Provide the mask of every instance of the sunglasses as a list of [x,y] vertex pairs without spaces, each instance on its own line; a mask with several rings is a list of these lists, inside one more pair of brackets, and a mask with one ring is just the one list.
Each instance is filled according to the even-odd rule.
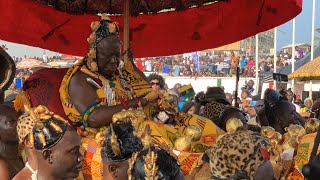
[[155,83],[156,82],[152,82],[150,83],[152,87],[154,85],[158,86],[161,84],[159,82]]

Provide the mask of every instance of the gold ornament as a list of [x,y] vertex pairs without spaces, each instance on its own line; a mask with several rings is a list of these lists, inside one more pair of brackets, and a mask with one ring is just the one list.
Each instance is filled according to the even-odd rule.
[[305,124],[305,127],[304,125],[307,134],[309,134],[317,132],[317,131],[319,127],[319,120],[318,120],[315,118],[310,118],[312,119],[308,119]]
[[289,136],[289,138],[295,137],[299,138],[298,139],[306,134],[306,132],[304,128],[300,125],[292,125],[284,129],[287,131],[287,132]]
[[110,140],[113,153],[117,156],[121,154],[121,152],[119,144],[117,138],[117,136],[114,131],[112,123],[110,126],[111,130],[111,140]]
[[184,132],[185,137],[186,136],[190,136],[192,139],[192,141],[197,141],[201,139],[202,132],[200,128],[199,127],[195,125],[190,125],[192,126],[187,127]]
[[105,139],[105,133],[101,132],[99,132],[98,134],[97,132],[95,139],[96,143],[100,146],[102,146]]
[[87,43],[88,41],[89,45],[93,45],[96,41],[96,37],[94,33],[92,33],[89,37],[88,39],[87,37]]
[[112,33],[116,32],[117,30],[117,25],[114,23],[109,23],[108,26],[109,32]]
[[175,140],[174,144],[174,148],[179,151],[186,151],[186,152],[190,150],[191,148],[192,137],[188,136],[182,136],[184,137],[180,137]]
[[40,132],[38,136],[42,144],[42,147],[45,147],[46,145],[45,137],[43,133],[44,132]]
[[151,131],[150,125],[146,124],[145,124],[141,125],[141,126],[137,132],[134,132],[135,135],[140,138],[141,142],[143,145],[144,149],[150,148],[150,147],[152,144],[152,139],[151,135],[152,129]]
[[143,157],[144,159],[144,167],[145,173],[146,175],[145,180],[158,180],[158,175],[157,177],[158,170],[157,163],[156,165],[157,157],[157,156],[153,150],[152,152],[149,148],[149,151],[147,155]]
[[107,20],[111,21],[110,17],[105,13],[104,12],[101,16],[101,20]]
[[96,50],[94,48],[90,48],[88,53],[88,57],[91,59],[95,59],[96,57]]
[[63,131],[58,125],[51,121],[50,122],[50,126],[55,129],[56,132],[58,132],[62,133]]
[[132,157],[128,160],[128,165],[129,165],[127,173],[128,175],[128,180],[132,180],[132,172],[134,165],[139,153],[138,152],[134,152],[136,153],[133,153]]
[[97,72],[98,71],[98,67],[97,62],[93,61],[90,63],[90,70],[93,72]]
[[98,31],[98,29],[100,26],[100,22],[98,21],[93,21],[91,24],[91,29],[94,33],[97,29]]
[[232,133],[230,132],[235,132],[239,127],[243,127],[243,124],[240,119],[234,118],[230,118],[232,119],[227,120],[226,124],[226,128],[227,132]]
[[294,138],[291,138],[285,141],[282,145],[282,151],[284,151],[288,149],[292,148],[296,149],[299,143],[297,138],[296,137],[292,137]]

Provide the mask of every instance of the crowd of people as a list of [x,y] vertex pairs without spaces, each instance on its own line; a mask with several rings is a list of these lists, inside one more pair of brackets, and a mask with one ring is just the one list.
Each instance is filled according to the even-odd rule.
[[[242,77],[255,77],[256,64],[255,60],[252,56],[248,56],[237,54],[232,51],[225,51],[217,55],[213,55],[210,53],[206,53],[206,55],[200,55],[196,58],[200,60],[195,61],[195,57],[190,55],[185,57],[182,55],[166,57],[148,58],[141,58],[135,59],[135,63],[138,68],[142,71],[147,72],[154,72],[175,77],[181,76],[202,77],[226,77],[234,75],[236,72],[236,68],[239,67],[240,69],[240,73]],[[273,56],[260,56],[258,63],[258,73],[273,71],[274,65],[274,60]],[[286,51],[281,51],[279,56],[276,59],[277,68],[283,67],[291,63],[291,55]],[[297,61],[303,58],[305,53],[297,47],[296,52],[295,60]],[[198,64],[194,63],[198,61]]]
[[[250,81],[242,90],[240,98],[233,96],[220,87],[208,87],[206,91],[195,94],[191,86],[178,84],[169,89],[161,75],[152,73],[147,77],[135,66],[131,57],[122,61],[120,49],[119,27],[103,13],[102,20],[91,24],[92,33],[88,39],[90,48],[87,56],[72,67],[65,69],[44,69],[33,74],[27,78],[22,91],[18,92],[12,101],[0,104],[0,169],[1,179],[26,180],[76,179],[163,180],[236,179],[234,180],[255,179],[271,180],[276,179],[311,179],[318,174],[317,164],[308,164],[314,142],[319,142],[316,136],[319,126],[319,114],[315,113],[320,107],[320,100],[315,101],[309,109],[309,116],[305,119],[297,112],[294,105],[290,100],[290,93],[283,91],[279,92],[267,88],[262,99],[255,95],[254,82]],[[5,86],[0,86],[2,92],[13,77],[11,73],[2,73],[0,77]],[[10,61],[9,57],[1,60]]]

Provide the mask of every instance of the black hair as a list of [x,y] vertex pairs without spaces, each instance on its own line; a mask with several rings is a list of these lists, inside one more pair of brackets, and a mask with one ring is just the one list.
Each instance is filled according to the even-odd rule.
[[[156,164],[158,168],[158,176],[161,172],[162,177],[163,176],[162,180],[170,180],[175,179],[175,177],[179,174],[180,170],[180,166],[178,164],[177,160],[164,150],[153,146],[153,147],[150,148],[150,150],[154,152],[157,156]],[[144,156],[148,155],[149,149],[145,149],[146,150],[141,151],[138,156],[136,160],[133,168],[132,171],[133,180],[145,180],[145,176],[144,163],[145,165]]]
[[165,84],[164,78],[160,75],[155,73],[150,74],[148,77],[147,76],[149,83],[153,80],[155,79],[159,81],[160,87],[162,90],[164,88]]
[[181,110],[181,112],[186,113],[189,111],[192,106],[195,106],[195,102],[188,101],[186,102],[185,102]]
[[286,96],[282,96],[281,94],[276,91],[272,89],[267,89],[265,92],[264,99],[265,109],[265,113],[269,122],[269,124],[274,124],[276,121],[277,116],[279,116],[279,107],[282,102],[282,101],[286,101],[288,100]]
[[127,123],[118,124],[114,123],[113,124],[112,123],[114,132],[117,136],[118,143],[120,147],[121,154],[116,156],[113,151],[112,149],[111,142],[111,129],[109,128],[106,134],[106,139],[103,144],[101,152],[102,157],[108,159],[112,161],[122,161],[131,158],[132,154],[135,152],[140,151],[143,147],[141,142],[139,138],[134,135],[134,127],[133,127],[131,122],[127,122]]

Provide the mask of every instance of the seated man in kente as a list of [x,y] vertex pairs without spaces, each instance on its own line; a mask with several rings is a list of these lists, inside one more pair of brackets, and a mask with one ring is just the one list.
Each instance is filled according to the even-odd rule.
[[[173,146],[175,140],[183,134],[187,126],[196,125],[201,133],[201,138],[197,138],[193,145],[196,152],[203,152],[209,146],[214,145],[218,135],[225,133],[213,123],[205,118],[198,116],[179,114],[173,111],[166,109],[168,104],[165,96],[162,92],[153,90],[147,80],[144,74],[133,65],[132,59],[122,63],[121,59],[122,55],[119,34],[119,29],[116,23],[111,21],[106,15],[102,15],[102,19],[100,22],[96,21],[91,24],[91,28],[93,32],[88,39],[90,46],[89,52],[85,58],[66,72],[65,70],[54,70],[50,69],[39,71],[32,76],[25,84],[25,89],[29,95],[33,106],[43,104],[47,106],[49,110],[57,113],[63,117],[68,118],[72,126],[76,127],[79,134],[83,136],[82,141],[83,146],[87,151],[85,154],[85,169],[89,167],[97,172],[90,172],[93,178],[101,179],[101,157],[97,148],[98,146],[94,139],[97,133],[105,131],[112,121],[113,114],[125,109],[142,107],[147,119],[151,120],[151,116],[159,115],[157,109],[161,109],[160,105],[164,105],[162,111],[170,112],[170,117],[174,120],[172,126],[167,125],[151,121],[147,121],[153,131],[151,132],[155,142],[160,143],[164,142],[169,145]],[[52,75],[49,71],[56,72],[57,78],[61,77],[61,73],[65,73],[58,92],[55,90],[58,79],[52,80]],[[51,84],[40,89],[43,85],[47,83],[47,79],[51,79]],[[56,92],[60,94],[59,99],[61,102],[57,103],[57,97]],[[166,114],[164,118],[159,117],[166,122]],[[44,90],[49,91],[40,94]],[[63,107],[62,113],[61,110],[61,103]]]

